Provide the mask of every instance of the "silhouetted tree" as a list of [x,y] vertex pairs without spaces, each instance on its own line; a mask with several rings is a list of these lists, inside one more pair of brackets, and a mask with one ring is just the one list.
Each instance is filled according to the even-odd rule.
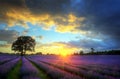
[[96,49],[92,48],[91,49],[91,53],[94,53],[94,50]]
[[25,55],[26,51],[35,51],[34,48],[35,48],[35,44],[36,44],[34,39],[32,37],[28,36],[21,36],[19,37],[18,37],[16,41],[13,42],[11,49],[16,52],[17,51],[21,53],[21,56]]
[[85,53],[81,50],[79,54],[82,55]]
[[79,52],[74,52],[73,55],[79,55]]
[[42,55],[42,52],[38,52],[38,53],[35,54],[37,55]]

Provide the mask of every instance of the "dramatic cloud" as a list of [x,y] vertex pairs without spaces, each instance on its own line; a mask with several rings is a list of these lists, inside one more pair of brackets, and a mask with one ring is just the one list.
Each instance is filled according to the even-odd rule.
[[[13,18],[9,18],[11,17],[7,16],[8,13],[12,11],[16,11],[21,12],[25,11],[25,7],[24,2],[23,0],[16,0],[18,1],[14,0],[0,0],[0,22],[8,23],[8,26],[10,23],[12,27],[13,24],[9,21],[13,19],[16,20]],[[13,12],[13,14],[14,14],[14,13]]]
[[17,38],[19,33],[13,30],[0,30],[0,41],[4,41],[8,43],[12,43],[15,39],[16,41],[16,37]]
[[17,36],[18,38],[19,33],[17,31],[13,30],[0,30],[0,51],[5,52],[11,52],[11,45],[14,40],[16,40]]
[[75,12],[73,12],[73,8],[72,7],[73,1],[71,0],[50,0],[52,1],[44,0],[30,0],[32,1],[26,0],[10,0],[12,1],[6,0],[1,0],[0,7],[5,7],[0,9],[0,21],[6,23],[7,23],[8,26],[13,26],[18,25],[27,28],[29,28],[30,27],[26,24],[29,23],[36,24],[46,30],[50,29],[51,27],[55,26],[57,32],[74,32],[78,30],[75,28],[82,26],[86,18],[82,16],[81,17],[77,17]]
[[[16,26],[21,26],[25,28],[29,29],[29,27],[28,23],[31,23],[32,25],[36,25],[40,27],[45,30],[50,30],[48,29],[54,28],[54,31],[61,33],[71,32],[86,36],[87,37],[91,39],[80,39],[77,41],[71,41],[65,44],[66,45],[68,44],[76,46],[77,49],[78,47],[85,48],[89,48],[94,47],[100,49],[120,49],[120,35],[119,37],[120,31],[120,27],[119,29],[120,23],[120,0],[0,0],[0,24],[5,23],[10,27]],[[0,30],[1,34],[0,39],[2,41],[12,42],[10,41],[13,40],[14,32],[5,31],[1,32]],[[97,41],[92,39],[97,39],[102,41]],[[27,33],[27,31],[22,32],[25,33]]]
[[51,1],[47,0],[30,0],[32,1],[26,0],[25,3],[26,1],[26,5],[30,10],[33,14],[40,14],[47,13],[53,15],[60,15],[58,14],[62,15],[61,14],[69,13],[69,11],[71,8],[70,3],[71,5],[71,0],[49,0]]
[[120,27],[119,29],[120,23],[120,4],[119,6],[120,2],[119,0],[97,0],[99,1],[91,0],[84,0],[84,9],[86,13],[86,17],[88,21],[88,24],[86,24],[86,27],[80,28],[78,29],[82,29],[86,31],[91,31],[98,34],[99,33],[100,33],[108,37],[110,37],[109,39],[103,40],[107,42],[107,40],[112,40],[110,41],[116,43],[116,47],[119,48],[120,48],[120,43],[119,39],[120,41],[120,35],[119,37],[120,31]]

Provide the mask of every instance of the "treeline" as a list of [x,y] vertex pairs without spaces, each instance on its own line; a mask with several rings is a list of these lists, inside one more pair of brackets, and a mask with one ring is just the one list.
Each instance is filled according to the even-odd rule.
[[[98,52],[93,51],[86,53],[82,51],[73,53],[72,55],[120,55],[120,50],[109,50],[105,51],[96,51]],[[56,54],[51,54],[47,53],[49,54],[44,54],[41,52],[36,52],[38,53],[28,54],[25,55],[54,55]],[[8,54],[15,55],[20,55],[20,53],[7,53],[3,52],[5,53],[1,52],[0,53],[1,54],[6,54],[4,55]]]
[[109,50],[107,51],[101,51],[93,52],[85,53],[82,51],[72,54],[75,55],[120,55],[120,50]]

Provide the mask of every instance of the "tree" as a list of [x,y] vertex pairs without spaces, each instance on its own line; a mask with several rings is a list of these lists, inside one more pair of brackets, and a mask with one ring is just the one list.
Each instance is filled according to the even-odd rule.
[[82,50],[78,53],[81,55],[85,54],[84,53]]
[[35,44],[36,44],[34,39],[32,37],[28,36],[21,36],[19,37],[18,37],[16,41],[13,42],[11,49],[16,52],[17,51],[21,53],[21,56],[25,55],[26,51],[35,51],[34,48],[35,48]]
[[37,52],[39,53],[35,53],[38,55],[42,55],[42,52]]
[[94,53],[94,50],[96,49],[92,48],[91,49],[91,53]]

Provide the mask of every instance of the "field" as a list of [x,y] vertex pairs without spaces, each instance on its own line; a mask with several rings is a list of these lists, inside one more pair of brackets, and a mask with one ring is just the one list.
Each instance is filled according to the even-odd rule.
[[1,53],[0,58],[0,79],[120,79],[120,55],[95,55],[77,56],[66,56],[68,57],[62,56],[49,56],[51,55],[43,56],[37,55],[25,56],[9,55],[2,55]]

